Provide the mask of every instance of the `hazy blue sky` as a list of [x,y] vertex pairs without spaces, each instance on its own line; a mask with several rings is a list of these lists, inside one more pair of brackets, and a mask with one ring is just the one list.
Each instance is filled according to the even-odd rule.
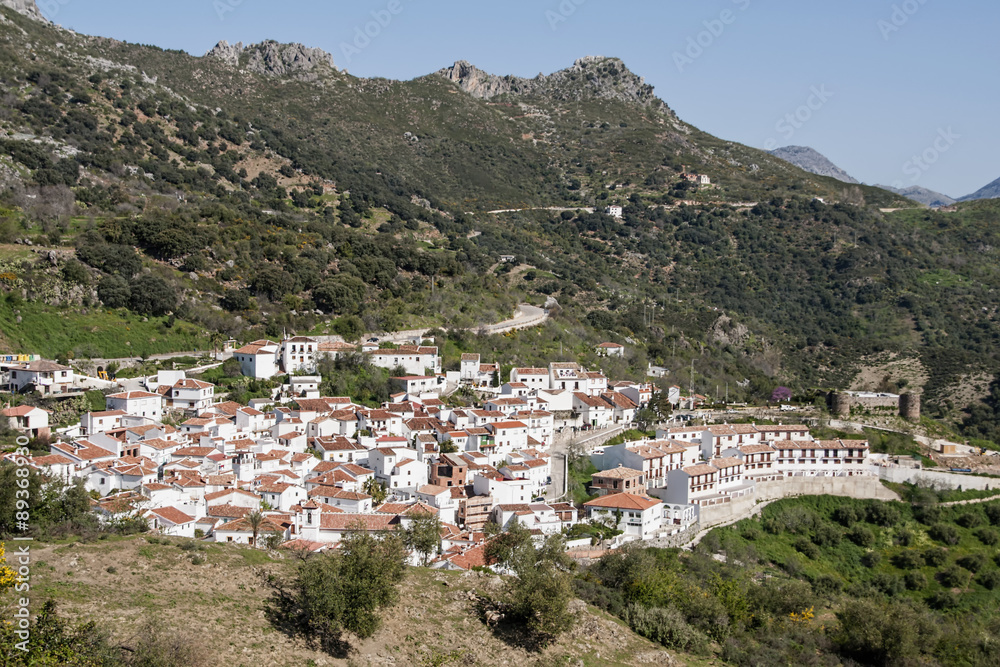
[[[968,194],[1000,176],[1000,139],[996,130],[1000,96],[995,74],[1000,58],[1000,3],[983,0],[770,0],[637,1],[581,0],[505,0],[501,2],[438,0],[169,0],[37,0],[42,12],[55,22],[78,31],[202,54],[220,40],[251,42],[272,39],[321,47],[332,53],[337,65],[356,75],[407,79],[429,73],[463,58],[492,73],[530,76],[562,69],[583,55],[617,56],[655,87],[658,94],[686,121],[720,137],[755,146],[811,145],[863,182],[923,186],[955,196]],[[376,36],[367,43],[357,36],[366,29]]]

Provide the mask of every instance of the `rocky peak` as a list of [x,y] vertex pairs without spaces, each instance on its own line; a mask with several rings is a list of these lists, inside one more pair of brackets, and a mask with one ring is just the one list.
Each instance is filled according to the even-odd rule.
[[39,10],[35,0],[0,0],[0,6],[8,7],[24,15],[37,20],[46,20]]
[[652,86],[645,83],[644,79],[631,72],[620,59],[600,56],[587,56],[576,61],[572,66],[549,75],[540,74],[532,79],[510,76],[498,76],[483,71],[466,61],[458,61],[452,66],[436,73],[452,82],[474,97],[485,99],[506,95],[519,96],[541,96],[570,101],[592,98],[607,99],[645,106],[652,106],[666,109],[666,105],[654,95]]
[[319,68],[324,67],[336,69],[332,55],[318,48],[310,48],[298,43],[282,44],[272,40],[245,46],[241,42],[231,45],[226,41],[221,41],[212,49],[206,53],[205,57],[218,59],[230,66],[238,66],[245,59],[245,69],[256,73],[277,76],[299,76],[308,75],[304,78],[314,78]]

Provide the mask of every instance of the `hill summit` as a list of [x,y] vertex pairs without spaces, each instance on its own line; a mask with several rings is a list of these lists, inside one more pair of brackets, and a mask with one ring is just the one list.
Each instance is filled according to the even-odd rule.
[[818,175],[831,177],[843,182],[851,184],[859,184],[860,182],[851,176],[847,172],[840,168],[819,152],[809,147],[799,146],[788,146],[770,151],[771,154],[795,165],[804,170]]
[[481,99],[489,99],[505,96],[534,96],[563,101],[582,101],[588,99],[602,99],[667,110],[667,105],[654,94],[654,89],[641,77],[635,74],[619,59],[600,56],[588,56],[575,61],[572,66],[549,75],[540,74],[532,79],[510,76],[497,76],[479,69],[467,61],[459,61],[450,67],[440,70],[438,74],[455,83],[472,96]]
[[205,58],[214,58],[234,67],[242,65],[248,71],[260,74],[279,76],[310,74],[323,67],[336,69],[332,55],[318,48],[310,48],[298,43],[282,44],[272,40],[246,46],[239,42],[233,45],[223,40],[205,54]]

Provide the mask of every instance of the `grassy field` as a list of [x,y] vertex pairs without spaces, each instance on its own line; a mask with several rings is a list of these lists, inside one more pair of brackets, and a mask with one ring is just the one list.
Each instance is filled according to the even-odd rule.
[[177,320],[169,327],[167,318],[146,318],[124,311],[112,311],[99,308],[85,309],[65,309],[34,302],[21,301],[15,304],[8,299],[0,299],[0,328],[10,349],[3,351],[38,354],[51,359],[71,353],[74,358],[87,357],[120,358],[208,348],[210,344],[205,332],[194,325]]

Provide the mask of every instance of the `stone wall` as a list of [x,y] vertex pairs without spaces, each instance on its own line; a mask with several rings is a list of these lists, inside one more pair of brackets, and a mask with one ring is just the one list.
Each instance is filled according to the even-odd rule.
[[946,489],[956,489],[960,487],[964,490],[992,490],[1000,488],[1000,478],[983,477],[923,469],[917,469],[897,467],[879,467],[879,477],[884,480],[896,483],[903,483],[924,484]]

